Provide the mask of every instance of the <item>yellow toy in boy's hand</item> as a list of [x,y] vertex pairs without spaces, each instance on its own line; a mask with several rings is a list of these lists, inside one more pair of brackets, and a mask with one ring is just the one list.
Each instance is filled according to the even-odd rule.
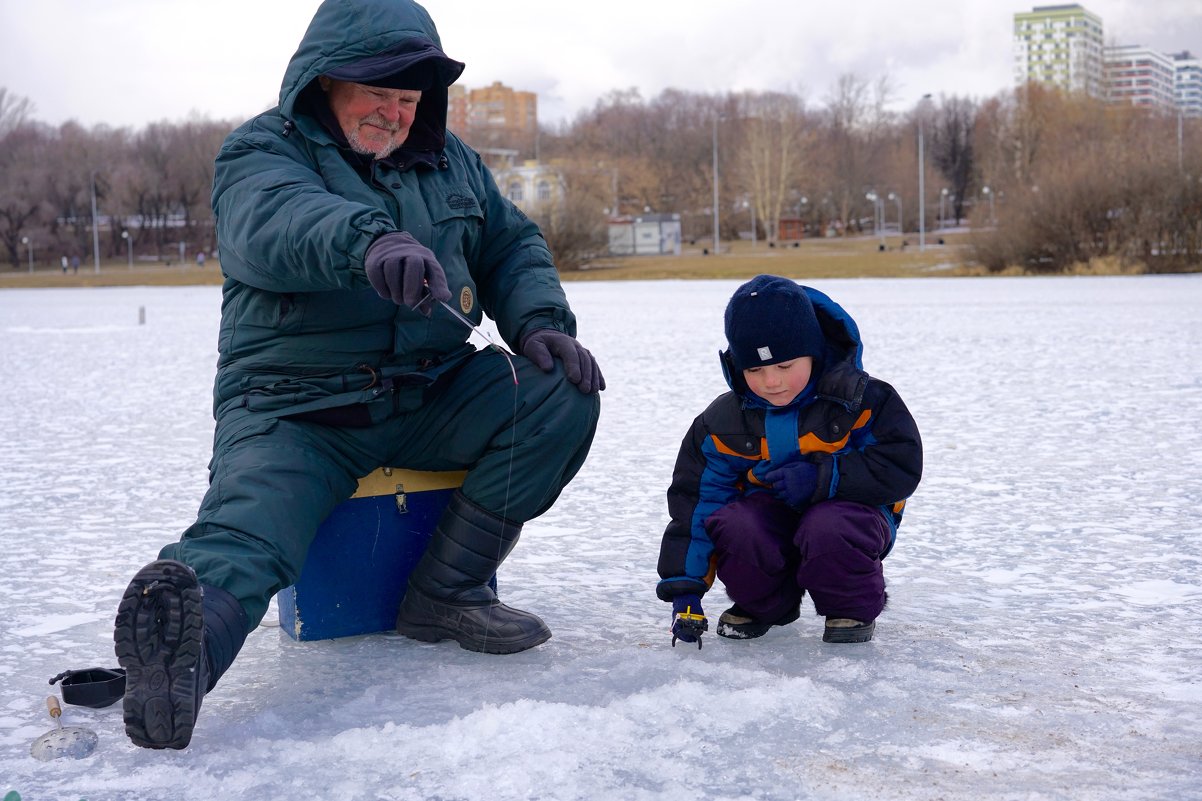
[[671,630],[673,635],[671,644],[673,648],[678,638],[686,642],[696,641],[699,649],[702,647],[701,635],[708,630],[708,621],[704,614],[693,613],[691,605],[683,611],[675,614]]

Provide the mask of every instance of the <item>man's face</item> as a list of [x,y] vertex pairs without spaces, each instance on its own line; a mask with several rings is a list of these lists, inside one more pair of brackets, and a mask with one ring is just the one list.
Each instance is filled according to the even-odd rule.
[[409,133],[422,91],[383,88],[332,79],[322,76],[319,83],[327,94],[330,107],[352,149],[358,153],[383,158],[404,143]]

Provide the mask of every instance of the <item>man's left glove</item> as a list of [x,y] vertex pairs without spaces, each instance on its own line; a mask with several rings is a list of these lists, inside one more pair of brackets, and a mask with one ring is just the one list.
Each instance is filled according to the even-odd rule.
[[520,348],[523,354],[544,372],[550,372],[554,367],[553,357],[558,357],[563,363],[567,378],[583,393],[590,394],[605,389],[605,382],[595,358],[576,339],[565,333],[552,328],[542,328],[532,331],[523,338]]
[[673,600],[673,620],[671,629],[673,648],[678,639],[687,643],[697,642],[699,650],[701,646],[701,636],[708,628],[708,622],[704,614],[699,596],[694,594],[677,595]]
[[792,508],[801,511],[813,503],[818,481],[818,466],[812,462],[800,460],[786,463],[765,473],[764,480],[771,484],[773,493]]
[[422,302],[428,293],[435,301],[448,301],[451,296],[444,271],[433,252],[421,244],[406,231],[386,233],[376,238],[368,248],[364,257],[365,272],[372,286],[382,298],[415,310],[428,317],[432,312],[431,304]]

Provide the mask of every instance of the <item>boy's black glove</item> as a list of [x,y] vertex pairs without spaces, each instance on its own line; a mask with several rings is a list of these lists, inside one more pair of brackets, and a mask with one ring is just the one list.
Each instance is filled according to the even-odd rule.
[[771,484],[773,493],[792,508],[800,511],[809,506],[813,501],[817,489],[818,469],[817,465],[808,461],[792,461],[764,473],[764,480]]
[[708,623],[701,605],[700,596],[693,594],[677,595],[673,600],[672,647],[678,639],[687,643],[697,642],[699,650],[701,647],[701,635],[708,630]]
[[523,338],[520,347],[522,353],[544,372],[550,372],[554,365],[553,356],[559,358],[563,363],[567,378],[583,393],[590,394],[605,389],[605,382],[595,358],[574,338],[567,334],[552,328],[542,328],[532,331]]
[[433,253],[406,232],[389,232],[377,237],[368,248],[364,257],[365,273],[372,286],[382,298],[413,309],[428,317],[432,314],[431,304],[422,302],[428,293],[435,301],[448,301],[451,296],[444,271]]

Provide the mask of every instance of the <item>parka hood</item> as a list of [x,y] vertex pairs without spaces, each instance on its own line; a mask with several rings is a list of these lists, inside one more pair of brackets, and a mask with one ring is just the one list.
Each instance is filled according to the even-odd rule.
[[289,64],[282,82],[279,105],[281,115],[287,119],[310,111],[306,104],[322,100],[315,83],[318,76],[367,59],[374,59],[386,52],[411,57],[413,64],[432,59],[446,60],[436,72],[439,78],[423,93],[415,121],[404,149],[439,152],[444,148],[447,110],[447,86],[459,77],[461,70],[446,66],[457,64],[446,57],[435,25],[425,8],[411,0],[325,0],[318,9]]
[[[855,387],[862,382],[856,377],[849,384],[848,379],[863,373],[862,356],[863,347],[857,324],[842,306],[820,291],[808,286],[802,286],[812,304],[826,343],[825,354],[815,358],[816,394],[836,398],[842,401],[855,401]],[[749,403],[764,405],[749,389],[740,371],[734,369],[728,349],[719,353],[724,376],[731,389]]]

